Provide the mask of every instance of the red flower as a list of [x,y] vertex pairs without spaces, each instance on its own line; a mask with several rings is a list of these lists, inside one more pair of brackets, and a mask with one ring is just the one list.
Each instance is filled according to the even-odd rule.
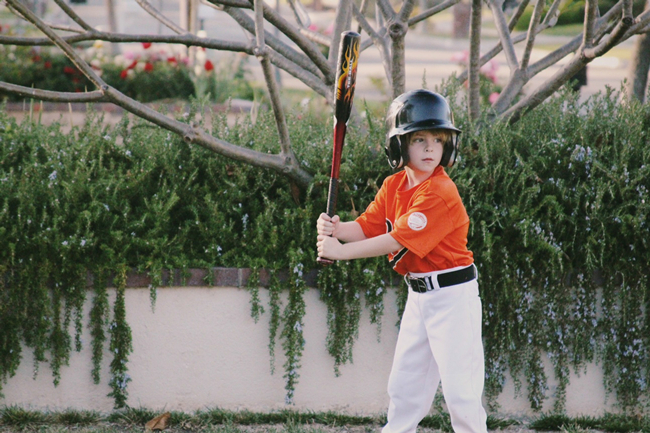
[[135,67],[137,64],[138,63],[137,60],[134,60],[127,68],[127,69],[131,69],[135,68]]
[[174,57],[168,57],[167,60],[168,63],[171,63],[176,64],[177,63],[177,59]]
[[41,61],[41,57],[37,54],[33,56],[32,60],[35,62],[37,62]]
[[209,72],[214,70],[214,66],[212,62],[209,60],[207,60],[204,65],[205,70]]
[[44,66],[47,70],[48,69],[52,67],[52,63],[49,61],[45,61]]
[[68,66],[64,66],[63,71],[66,74],[74,74],[75,72],[75,68]]
[[151,47],[152,43],[150,42],[143,42],[142,45],[144,49],[147,49]]
[[125,69],[121,71],[120,76],[121,79],[126,79],[128,74],[128,70],[126,69]]
[[152,63],[148,62],[146,63],[145,64],[144,69],[146,72],[150,72],[153,71],[154,68]]
[[81,81],[81,79],[77,77],[73,77],[72,80],[73,83],[80,83]]

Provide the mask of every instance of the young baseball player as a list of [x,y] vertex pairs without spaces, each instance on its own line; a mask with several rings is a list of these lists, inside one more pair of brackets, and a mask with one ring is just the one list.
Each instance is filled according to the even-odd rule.
[[379,192],[363,214],[354,221],[341,222],[339,217],[321,214],[317,222],[319,256],[333,260],[346,260],[387,254],[392,267],[403,276],[409,287],[408,297],[401,323],[388,385],[389,398],[388,421],[381,433],[413,433],[419,423],[429,412],[440,382],[455,432],[487,433],[485,410],[482,404],[484,377],[484,356],[481,336],[482,310],[472,252],[466,248],[469,219],[456,187],[443,168],[453,166],[457,154],[459,129],[454,126],[448,102],[441,95],[425,90],[415,90],[401,95],[392,102],[387,113],[388,131],[385,149],[391,168],[402,170],[386,178]]

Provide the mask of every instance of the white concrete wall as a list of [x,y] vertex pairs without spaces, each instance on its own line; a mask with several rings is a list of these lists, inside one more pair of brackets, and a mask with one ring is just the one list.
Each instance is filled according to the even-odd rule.
[[[134,407],[186,411],[191,411],[218,407],[233,410],[267,411],[287,408],[284,402],[283,355],[280,341],[276,346],[276,372],[271,376],[268,349],[268,311],[256,325],[250,315],[249,293],[245,289],[186,287],[159,289],[155,311],[151,309],[148,289],[126,289],[127,318],[132,330],[134,351],[129,362],[130,383],[128,404]],[[364,312],[358,339],[354,349],[354,364],[342,366],[340,377],[333,373],[333,360],[326,352],[326,308],[318,298],[318,291],[310,290],[306,296],[307,310],[304,329],[306,342],[295,399],[295,409],[316,411],[337,410],[353,414],[375,414],[385,412],[387,404],[386,385],[397,333],[395,325],[397,318],[394,290],[387,295],[380,342],[377,341],[377,328],[369,323],[368,315]],[[110,412],[113,407],[108,380],[110,355],[106,349],[101,385],[93,385],[89,332],[85,330],[83,351],[72,354],[69,366],[62,369],[60,386],[54,387],[48,364],[40,364],[38,375],[34,378],[31,351],[26,349],[19,371],[3,387],[4,399],[0,399],[0,405],[18,405],[35,409],[59,410],[68,408]],[[597,365],[589,365],[587,374],[573,375],[567,395],[568,415],[597,415],[612,411],[613,397],[607,402],[602,384],[602,372]],[[525,395],[515,396],[512,380],[508,380],[505,390],[499,399],[500,415],[515,416],[532,415]],[[263,289],[259,291],[263,302],[267,304],[267,291]],[[551,397],[543,410],[551,410],[553,402]],[[547,376],[553,377],[549,362]],[[551,381],[551,393],[555,384]]]

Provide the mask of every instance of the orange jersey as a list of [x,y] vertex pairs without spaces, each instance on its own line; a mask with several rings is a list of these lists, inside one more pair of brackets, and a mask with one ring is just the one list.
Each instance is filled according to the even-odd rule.
[[440,165],[427,180],[409,190],[404,190],[408,181],[406,172],[402,171],[386,178],[379,192],[363,214],[356,219],[368,239],[389,232],[405,249],[389,254],[389,260],[394,261],[393,266],[396,271],[404,276],[407,272],[420,273],[443,270],[461,266],[467,266],[473,263],[473,253],[467,249],[467,236],[469,225],[469,218],[455,184],[446,173]]

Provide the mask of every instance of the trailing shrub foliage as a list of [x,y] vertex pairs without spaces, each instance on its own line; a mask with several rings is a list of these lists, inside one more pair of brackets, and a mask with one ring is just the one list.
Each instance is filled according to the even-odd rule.
[[[95,381],[99,381],[102,349],[108,343],[113,355],[109,381],[116,406],[127,406],[128,358],[132,350],[130,330],[124,316],[124,271],[134,267],[153,276],[152,298],[167,269],[220,266],[253,268],[251,314],[270,314],[269,345],[272,370],[278,340],[285,355],[284,374],[289,404],[298,381],[303,345],[305,273],[315,268],[315,219],[325,207],[330,158],[331,120],[307,114],[290,116],[291,138],[299,158],[316,177],[307,191],[300,191],[282,176],[217,156],[147,123],[125,119],[115,127],[102,126],[101,119],[89,118],[84,126],[64,135],[59,125],[45,126],[28,121],[19,124],[0,112],[0,244],[6,247],[0,250],[0,376],[5,382],[18,368],[23,343],[34,351],[36,364],[49,360],[56,382],[73,349],[80,350],[85,296],[92,296],[91,326]],[[648,402],[650,323],[647,317],[650,301],[648,228],[650,168],[650,106],[617,101],[618,95],[607,93],[581,106],[574,95],[566,94],[549,101],[514,125],[490,124],[477,135],[455,107],[463,133],[462,160],[449,172],[458,186],[472,221],[468,239],[479,269],[483,303],[487,377],[486,392],[492,403],[503,389],[508,369],[534,409],[541,409],[545,399],[554,397],[556,412],[563,412],[570,371],[596,360],[605,370],[606,386],[624,409],[644,410]],[[380,324],[385,293],[395,277],[383,258],[339,263],[320,270],[317,284],[328,311],[328,347],[335,369],[352,360],[361,308],[369,308],[371,320]],[[341,172],[339,213],[344,220],[356,217],[370,202],[389,171],[383,155],[383,121],[368,111],[367,116],[349,129]],[[272,113],[262,113],[253,125],[249,120],[230,126],[219,115],[205,121],[215,134],[233,143],[259,150],[277,151],[278,143]],[[270,269],[270,306],[261,305],[255,285],[261,268]],[[548,389],[547,376],[554,375],[560,383],[553,395]],[[111,307],[106,288],[117,287],[117,298]],[[87,291],[87,270],[93,275],[93,291]],[[544,370],[544,358],[549,357],[554,371]],[[405,288],[399,287],[399,306],[404,302]],[[280,291],[289,292],[282,305]]]

